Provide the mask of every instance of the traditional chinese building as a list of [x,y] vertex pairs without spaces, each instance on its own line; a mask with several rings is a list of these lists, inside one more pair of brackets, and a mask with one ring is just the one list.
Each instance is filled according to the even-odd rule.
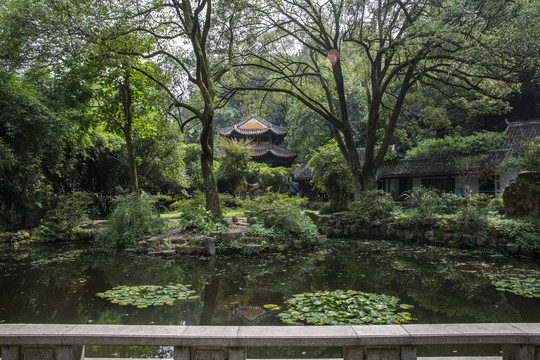
[[253,161],[266,163],[271,166],[279,166],[290,167],[298,155],[278,146],[284,141],[288,131],[289,130],[269,123],[256,116],[252,115],[241,122],[232,126],[221,129],[219,131],[220,136],[229,139],[243,139],[251,141],[251,155]]

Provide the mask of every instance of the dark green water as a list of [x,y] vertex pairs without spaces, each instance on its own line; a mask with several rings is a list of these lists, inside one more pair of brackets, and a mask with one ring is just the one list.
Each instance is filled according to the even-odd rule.
[[[13,323],[66,323],[204,325],[281,325],[276,315],[261,308],[268,303],[283,305],[285,299],[297,293],[321,290],[350,289],[396,296],[404,303],[415,305],[410,311],[417,323],[486,322],[540,322],[540,299],[529,299],[507,292],[497,291],[492,283],[496,279],[520,276],[540,278],[540,259],[509,257],[493,253],[411,245],[397,242],[348,240],[338,241],[310,253],[269,255],[257,258],[221,257],[214,259],[202,257],[187,257],[175,259],[166,259],[147,256],[106,254],[65,246],[44,247],[27,251],[4,252],[0,254],[0,322]],[[198,301],[177,302],[172,306],[157,306],[141,309],[130,306],[118,306],[94,295],[118,285],[164,285],[170,283],[190,284],[201,297]],[[168,350],[154,349],[146,352],[152,356]],[[112,352],[125,356],[124,350],[112,349]]]

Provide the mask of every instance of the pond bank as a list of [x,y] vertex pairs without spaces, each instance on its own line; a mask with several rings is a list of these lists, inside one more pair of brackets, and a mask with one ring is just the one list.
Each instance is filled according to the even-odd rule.
[[467,249],[476,248],[490,248],[511,255],[540,256],[540,244],[535,248],[526,247],[516,242],[508,241],[489,232],[487,228],[480,229],[474,223],[465,221],[451,221],[446,217],[426,217],[422,221],[409,224],[401,224],[392,219],[385,219],[375,223],[352,223],[345,218],[341,212],[330,215],[320,215],[316,212],[306,211],[307,215],[319,226],[320,233],[325,235],[329,238],[359,238],[376,240],[381,239],[396,240],[416,243]]

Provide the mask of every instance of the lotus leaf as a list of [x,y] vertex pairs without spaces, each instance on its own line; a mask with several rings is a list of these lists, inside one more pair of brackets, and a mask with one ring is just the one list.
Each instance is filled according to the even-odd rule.
[[494,284],[499,291],[507,291],[524,297],[533,298],[540,298],[540,280],[533,278],[514,278],[505,279],[497,281]]
[[403,304],[398,304],[399,298],[386,295],[381,295],[351,290],[337,290],[335,291],[324,291],[313,293],[296,294],[293,298],[287,300],[289,307],[287,311],[277,315],[285,324],[298,325],[308,324],[313,325],[349,325],[372,324],[394,324],[403,323],[413,320],[409,312],[398,312],[398,310],[411,308],[411,305]]
[[191,300],[196,299],[200,296],[192,295],[196,292],[187,288],[191,285],[175,284],[170,284],[163,286],[152,285],[130,286],[118,286],[106,291],[102,293],[97,293],[96,296],[106,299],[114,303],[122,306],[129,305],[133,305],[139,308],[145,308],[154,305],[173,305],[174,301],[179,300]]

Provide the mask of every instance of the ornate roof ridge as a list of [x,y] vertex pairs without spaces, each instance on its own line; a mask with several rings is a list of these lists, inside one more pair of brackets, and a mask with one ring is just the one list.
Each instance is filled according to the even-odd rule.
[[[288,129],[270,123],[264,120],[257,115],[250,115],[239,123],[217,130],[223,136],[229,136],[235,131],[240,134],[245,135],[261,135],[267,132],[272,132],[277,135],[285,135],[288,133]],[[242,129],[241,127],[251,120],[256,120],[266,127],[259,129]]]

